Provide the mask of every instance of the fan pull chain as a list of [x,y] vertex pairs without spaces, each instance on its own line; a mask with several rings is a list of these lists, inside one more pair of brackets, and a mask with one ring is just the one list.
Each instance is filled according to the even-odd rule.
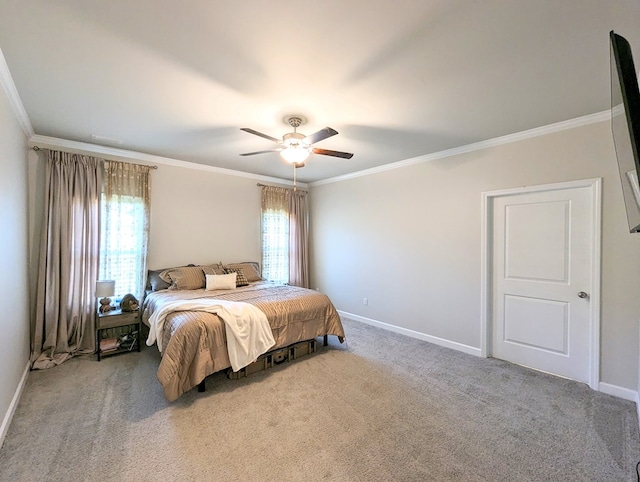
[[295,163],[293,163],[294,176],[293,181],[294,181],[293,186],[293,190],[295,193],[297,189],[296,186],[296,173],[297,167]]

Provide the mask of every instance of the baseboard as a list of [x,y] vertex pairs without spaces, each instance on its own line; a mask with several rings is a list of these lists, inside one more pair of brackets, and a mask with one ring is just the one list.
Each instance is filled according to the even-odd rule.
[[[405,328],[393,325],[340,310],[338,310],[340,316],[387,330],[425,341],[473,355],[477,356],[481,356],[481,350],[477,348],[426,334]],[[640,426],[640,393],[636,391],[607,383],[599,382],[597,390],[603,393],[634,402],[635,402],[638,414],[639,424]]]
[[414,338],[429,342],[434,344],[466,353],[472,355],[481,356],[481,352],[480,348],[477,348],[419,332],[405,328],[393,325],[383,322],[375,320],[351,313],[338,310],[339,315],[353,320],[381,328],[390,331]]
[[606,383],[600,382],[598,386],[598,391],[623,399],[635,402],[636,406],[637,416],[639,429],[640,427],[640,393],[636,391],[617,386]]
[[11,422],[16,409],[18,404],[29,373],[30,367],[30,363],[28,361],[18,386],[15,392],[12,400],[2,422],[2,424],[0,427],[0,449],[3,444]]
[[602,382],[599,382],[597,390],[603,393],[634,402],[637,404],[638,402],[638,394],[636,391],[618,386]]
[[639,429],[640,427],[640,389],[636,394],[635,400],[637,412],[638,421]]

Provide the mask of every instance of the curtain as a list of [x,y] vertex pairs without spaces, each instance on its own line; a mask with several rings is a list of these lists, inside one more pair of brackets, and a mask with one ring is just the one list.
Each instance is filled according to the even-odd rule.
[[307,192],[269,186],[262,186],[262,259],[263,277],[272,281],[304,287],[309,287],[308,250],[308,217]]
[[262,211],[262,274],[266,279],[280,283],[289,283],[289,205],[290,191],[283,188],[263,186],[261,199]]
[[290,196],[289,217],[289,283],[292,285],[309,288],[308,251],[308,217],[307,192],[301,191],[293,191]]
[[115,279],[115,294],[118,298],[130,293],[140,300],[143,294],[146,281],[150,209],[150,167],[146,166],[114,161],[104,161],[105,179],[102,200],[102,211],[100,249],[100,279]]
[[35,315],[32,328],[31,362],[34,369],[48,368],[60,364],[76,354],[91,353],[95,351],[95,322],[96,310],[95,283],[98,273],[100,211],[99,207],[102,178],[101,167],[102,160],[93,157],[55,151],[49,151],[45,169],[44,216],[37,285]]

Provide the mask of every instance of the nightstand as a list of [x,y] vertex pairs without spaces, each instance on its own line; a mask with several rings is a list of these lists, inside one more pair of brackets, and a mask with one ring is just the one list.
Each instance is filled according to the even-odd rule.
[[[135,349],[139,352],[141,348],[140,338],[141,334],[140,331],[141,327],[139,311],[127,312],[122,312],[120,309],[97,315],[96,338],[96,345],[98,361],[103,357],[132,351]],[[116,331],[115,328],[119,328],[120,335],[115,335],[114,333],[108,334],[108,330]],[[104,348],[109,345],[108,341],[113,341],[111,349]],[[116,340],[123,342],[116,346]]]

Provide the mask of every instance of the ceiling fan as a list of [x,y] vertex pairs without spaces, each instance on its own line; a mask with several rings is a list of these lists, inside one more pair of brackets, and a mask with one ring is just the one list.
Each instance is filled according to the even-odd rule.
[[311,145],[339,133],[334,129],[327,127],[307,136],[297,132],[297,128],[307,122],[304,117],[297,115],[292,115],[284,118],[285,123],[293,127],[293,131],[284,135],[281,140],[249,128],[241,128],[241,130],[264,138],[273,141],[282,147],[240,154],[242,156],[246,156],[271,152],[279,152],[282,157],[297,168],[305,166],[305,162],[311,153],[349,159],[353,157],[352,153],[316,148]]

